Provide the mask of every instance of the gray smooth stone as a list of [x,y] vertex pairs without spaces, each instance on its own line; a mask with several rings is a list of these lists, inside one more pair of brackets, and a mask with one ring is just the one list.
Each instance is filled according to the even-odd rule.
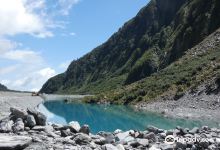
[[32,140],[32,138],[23,136],[14,136],[0,135],[0,150],[17,150],[26,148],[31,142]]

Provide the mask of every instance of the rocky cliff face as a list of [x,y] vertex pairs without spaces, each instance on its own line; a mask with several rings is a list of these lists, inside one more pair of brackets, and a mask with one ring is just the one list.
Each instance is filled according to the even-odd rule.
[[147,6],[141,9],[137,16],[129,21],[104,44],[96,48],[89,53],[78,60],[73,61],[66,72],[50,79],[42,88],[40,92],[51,93],[99,93],[128,85],[144,78],[149,77],[165,68],[169,65],[173,63],[184,55],[185,51],[191,48],[199,43],[220,26],[220,1],[216,0],[152,0]]

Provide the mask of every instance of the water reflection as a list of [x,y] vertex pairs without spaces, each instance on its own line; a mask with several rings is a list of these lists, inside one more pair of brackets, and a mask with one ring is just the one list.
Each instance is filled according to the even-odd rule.
[[165,129],[170,129],[179,126],[191,128],[197,126],[199,127],[203,125],[217,126],[217,123],[211,122],[206,122],[178,119],[174,119],[166,118],[158,114],[153,113],[149,112],[138,112],[129,107],[113,105],[109,106],[103,105],[88,104],[76,103],[66,103],[63,101],[49,101],[39,106],[39,109],[48,116],[48,121],[56,123],[66,124],[71,121],[77,121],[81,124],[89,124],[93,132],[95,133],[99,131],[113,131],[118,128],[124,130],[134,129],[143,130],[149,125],[153,125]]

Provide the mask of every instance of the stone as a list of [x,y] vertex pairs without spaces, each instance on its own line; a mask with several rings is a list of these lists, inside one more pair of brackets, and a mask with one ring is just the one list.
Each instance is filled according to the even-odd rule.
[[14,136],[0,135],[0,150],[18,150],[26,148],[31,142],[32,140],[32,138],[23,136]]
[[126,137],[130,136],[130,135],[129,131],[125,132],[124,132],[116,134],[115,137],[116,141],[123,141]]
[[37,131],[45,131],[45,126],[36,126],[32,128],[32,130]]
[[141,145],[138,141],[137,143],[137,140],[134,140],[128,143],[128,145],[132,146],[134,148],[136,148]]
[[5,120],[1,122],[0,125],[0,131],[1,133],[5,133],[12,132],[12,127],[14,122],[11,120]]
[[148,126],[147,129],[149,132],[152,132],[156,134],[159,133],[159,129],[156,127],[152,126]]
[[191,134],[199,133],[199,128],[198,127],[194,127],[193,129],[188,132]]
[[80,126],[79,122],[75,121],[73,121],[69,123],[69,125],[71,132],[78,133],[81,127]]
[[16,132],[24,131],[24,124],[22,119],[20,118],[18,118],[12,127],[13,131]]
[[207,131],[211,129],[207,126],[203,126],[202,129],[202,130]]
[[70,130],[71,129],[66,129],[68,130],[61,130],[61,137],[65,137],[73,135]]
[[78,144],[87,144],[92,141],[91,137],[86,134],[82,133],[78,133],[75,137],[74,139],[77,145]]
[[46,116],[42,113],[34,109],[32,109],[28,108],[27,112],[29,113],[27,114],[33,115],[35,119],[37,125],[41,126],[45,126],[46,124],[46,120],[47,120]]
[[97,134],[105,138],[107,144],[114,143],[115,141],[115,137],[112,133],[106,132],[100,132]]
[[203,140],[199,142],[199,145],[203,148],[208,148],[209,144],[209,143],[208,139],[207,141],[205,140]]
[[148,149],[151,150],[162,150],[157,146],[159,145],[153,145]]
[[106,144],[103,146],[103,150],[118,150],[117,147],[111,144]]
[[26,111],[25,110],[13,107],[10,108],[11,115],[13,118],[14,116],[16,120],[18,118],[25,119],[26,119],[27,115],[28,115]]
[[100,138],[94,140],[94,144],[95,143],[99,145],[103,145],[107,143],[105,138],[104,137],[100,137]]
[[166,136],[171,135],[175,134],[174,133],[174,131],[173,130],[170,130],[166,131]]
[[26,121],[26,126],[27,126],[31,128],[34,128],[32,127],[36,126],[36,122],[34,116],[32,115],[28,115]]
[[156,142],[157,139],[155,134],[152,132],[151,132],[147,134],[144,134],[143,138],[150,140],[153,142]]
[[90,129],[88,125],[84,125],[80,128],[79,132],[89,135],[90,131]]
[[186,149],[187,147],[187,143],[184,141],[177,141],[176,144],[176,149]]
[[114,134],[122,133],[122,130],[118,129],[117,128],[114,132]]
[[167,133],[160,133],[159,136],[163,139],[165,139],[167,135],[165,134]]
[[141,145],[145,147],[149,145],[149,140],[147,139],[137,139],[137,142]]
[[124,146],[121,144],[119,144],[116,146],[118,150],[125,150]]

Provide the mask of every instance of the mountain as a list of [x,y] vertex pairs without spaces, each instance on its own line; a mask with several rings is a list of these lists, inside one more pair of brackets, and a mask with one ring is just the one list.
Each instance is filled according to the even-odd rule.
[[[49,93],[64,93],[71,94],[75,93],[88,94],[99,94],[105,92],[107,96],[109,91],[113,92],[115,96],[108,96],[115,100],[122,99],[125,101],[139,100],[146,99],[146,94],[151,92],[140,89],[143,88],[148,87],[148,82],[157,82],[157,80],[150,80],[157,74],[163,73],[163,79],[170,78],[167,82],[171,80],[172,76],[166,76],[165,70],[177,62],[185,56],[185,52],[202,42],[206,37],[215,31],[220,27],[220,0],[152,0],[148,5],[141,9],[139,13],[134,18],[130,20],[104,43],[93,50],[89,53],[79,59],[72,62],[68,68],[67,71],[48,80],[43,86],[40,92]],[[157,86],[161,89],[167,89],[166,84],[161,81]],[[187,76],[189,72],[183,69],[184,73],[181,73],[181,79]],[[152,98],[163,93],[160,91],[147,97]],[[146,88],[147,90],[154,91],[157,89],[151,83],[152,87]],[[189,67],[195,63],[194,59],[190,59],[188,66]],[[177,68],[167,73],[179,72]],[[137,88],[133,91],[128,89],[134,86]],[[146,82],[147,84],[140,84],[140,82]],[[137,91],[139,90],[139,93],[133,94]]]
[[1,84],[0,85],[0,91],[7,91],[8,90],[7,87]]

